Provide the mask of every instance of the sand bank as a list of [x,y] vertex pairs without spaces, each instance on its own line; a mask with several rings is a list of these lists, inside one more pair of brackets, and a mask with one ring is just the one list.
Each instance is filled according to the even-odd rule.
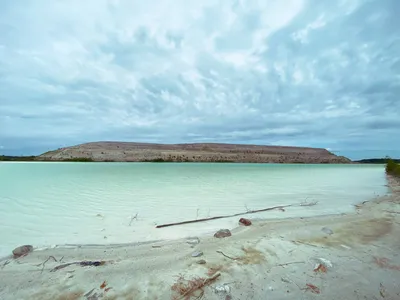
[[[182,275],[189,280],[196,277],[207,278],[220,274],[218,278],[205,287],[202,299],[400,299],[400,258],[398,254],[400,249],[400,191],[398,182],[389,180],[393,193],[358,206],[354,213],[330,216],[262,221],[254,221],[252,226],[238,228],[232,231],[232,237],[217,239],[212,236],[199,236],[200,243],[193,245],[185,239],[165,242],[161,241],[146,244],[57,248],[33,252],[22,258],[2,260],[0,264],[0,299],[181,299],[180,294],[170,290]],[[82,261],[106,261],[102,266],[83,266],[75,264],[59,269],[53,269],[63,264]],[[191,257],[196,250],[204,253],[199,257]],[[316,272],[315,267],[322,262],[323,267]],[[215,288],[226,289],[217,293]],[[206,264],[199,264],[199,260],[205,260]],[[53,257],[43,264],[49,257]]]

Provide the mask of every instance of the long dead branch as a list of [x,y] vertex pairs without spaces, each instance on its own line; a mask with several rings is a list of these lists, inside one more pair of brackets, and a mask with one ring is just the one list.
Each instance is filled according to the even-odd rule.
[[187,224],[201,222],[219,219],[228,218],[244,215],[248,214],[252,214],[260,212],[268,211],[278,209],[282,209],[286,207],[295,206],[292,204],[288,205],[285,205],[272,207],[263,209],[255,210],[250,210],[246,212],[229,215],[219,216],[194,220],[191,220],[173,223],[165,224],[161,225],[157,225],[156,228],[160,228],[172,226]]

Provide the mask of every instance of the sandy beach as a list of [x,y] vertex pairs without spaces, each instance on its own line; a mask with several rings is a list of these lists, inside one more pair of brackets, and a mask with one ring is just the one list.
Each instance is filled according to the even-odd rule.
[[[195,299],[200,296],[204,299],[400,299],[400,220],[400,186],[398,181],[388,178],[391,194],[358,205],[353,213],[319,217],[282,219],[269,221],[252,219],[253,225],[247,227],[238,226],[229,237],[218,239],[212,236],[200,236],[196,238],[131,245],[60,247],[40,251],[36,249],[27,255],[16,259],[10,257],[0,262],[0,299],[72,299]],[[183,285],[187,283],[184,279],[205,285],[193,293],[186,293]],[[192,257],[196,252],[202,252],[202,256]],[[213,278],[210,283],[206,278]],[[77,264],[64,265],[73,262]]]

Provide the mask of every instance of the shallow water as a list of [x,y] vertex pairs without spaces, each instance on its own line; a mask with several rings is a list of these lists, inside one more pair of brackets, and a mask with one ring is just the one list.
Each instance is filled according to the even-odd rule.
[[[247,216],[253,218],[277,218],[341,213],[353,210],[353,204],[388,193],[383,165],[288,165],[266,164],[122,163],[53,163],[0,163],[0,257],[9,254],[12,249],[23,244],[31,244],[37,247],[49,246],[57,244],[96,244],[125,243],[161,239],[169,239],[201,234],[221,228],[234,228],[239,218],[233,218],[160,229],[156,229],[154,225],[235,213],[278,205],[295,204],[305,201],[318,201],[317,205],[310,207],[291,207],[283,211],[270,211]],[[137,219],[131,219],[137,214]]]

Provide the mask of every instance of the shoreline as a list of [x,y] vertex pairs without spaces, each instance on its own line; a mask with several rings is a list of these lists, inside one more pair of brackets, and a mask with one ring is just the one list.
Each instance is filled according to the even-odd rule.
[[[400,244],[398,237],[400,233],[400,185],[398,180],[388,177],[391,193],[357,205],[355,212],[336,215],[260,220],[251,218],[253,224],[248,227],[240,226],[232,230],[232,236],[220,240],[210,235],[199,235],[199,244],[191,244],[185,239],[156,241],[132,244],[79,246],[75,248],[53,248],[33,252],[22,258],[3,260],[0,265],[0,299],[101,299],[126,299],[170,299],[177,294],[172,290],[179,274],[189,279],[197,276],[208,278],[220,274],[209,286],[204,287],[204,299],[313,299],[318,296],[328,299],[357,299],[375,297],[379,299],[383,293],[386,299],[399,299],[400,287],[397,279],[400,275],[400,258],[397,254]],[[51,272],[63,263],[85,261],[106,261],[105,265],[88,267],[73,265]],[[321,271],[313,271],[322,257],[332,263]],[[198,257],[191,257],[196,250],[204,253]],[[112,289],[101,288],[103,281]],[[46,260],[51,256],[58,261]],[[198,263],[203,258],[206,264]]]

